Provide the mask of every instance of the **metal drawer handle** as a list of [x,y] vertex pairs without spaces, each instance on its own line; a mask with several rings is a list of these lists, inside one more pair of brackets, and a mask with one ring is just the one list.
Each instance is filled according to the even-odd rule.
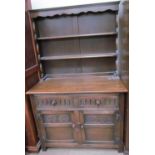
[[75,128],[76,125],[73,123],[72,124],[72,128]]
[[99,105],[100,105],[100,100],[96,100],[96,104]]
[[56,106],[56,101],[54,99],[52,102],[53,107],[55,104]]

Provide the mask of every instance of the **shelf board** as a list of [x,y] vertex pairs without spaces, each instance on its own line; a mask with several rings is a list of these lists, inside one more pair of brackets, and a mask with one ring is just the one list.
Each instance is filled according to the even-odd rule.
[[86,77],[91,76],[91,77],[102,76],[108,76],[113,77],[113,76],[115,73],[115,71],[110,71],[112,72],[101,72],[87,73],[72,73],[58,74],[45,74],[45,77],[44,75],[43,80],[46,80],[56,78],[61,78],[64,77],[62,78],[75,77],[80,77],[78,76],[82,77]]
[[73,59],[77,59],[92,58],[96,58],[111,57],[116,57],[117,56],[116,52],[109,52],[111,53],[96,54],[82,54],[70,55],[56,56],[48,56],[40,57],[40,60],[60,60]]
[[117,35],[117,32],[107,32],[103,33],[98,33],[88,34],[84,34],[70,35],[57,36],[45,37],[38,37],[37,40],[49,40],[64,39],[71,38],[86,37],[91,37],[100,36],[104,36]]

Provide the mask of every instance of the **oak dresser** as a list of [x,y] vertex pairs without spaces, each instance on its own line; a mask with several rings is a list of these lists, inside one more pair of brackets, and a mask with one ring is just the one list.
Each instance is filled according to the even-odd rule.
[[41,143],[42,149],[45,150],[49,147],[86,148],[113,148],[123,152],[124,143],[123,140],[125,99],[127,90],[120,78],[120,70],[119,65],[122,61],[119,57],[120,53],[118,43],[119,39],[119,24],[117,19],[119,15],[119,1],[110,2],[94,4],[56,8],[35,10],[29,10],[29,16],[31,19],[31,24],[33,39],[33,43],[38,64],[40,79],[38,83],[27,92],[31,99],[31,103]]

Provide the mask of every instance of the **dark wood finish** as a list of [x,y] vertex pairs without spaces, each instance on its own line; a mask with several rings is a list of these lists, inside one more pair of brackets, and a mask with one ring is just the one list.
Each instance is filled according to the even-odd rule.
[[[129,1],[127,0],[122,0],[119,7],[120,13],[119,13],[120,15],[118,19],[119,25],[120,25],[119,38],[119,47],[120,53],[119,58],[120,60],[119,65],[120,77],[122,81],[128,90],[129,90]],[[126,96],[125,114],[125,118],[124,135],[125,133],[124,140],[125,145],[124,150],[124,154],[127,155],[129,154],[129,93],[127,93]]]
[[83,55],[85,54],[77,55],[72,55],[58,56],[49,56],[41,57],[40,60],[57,60],[72,59],[80,59],[89,58],[93,58],[108,57],[115,57],[117,54],[115,52],[111,52],[111,53],[97,54],[89,54]]
[[26,143],[26,151],[31,152],[38,152],[40,147],[40,141],[39,141],[37,133],[36,128],[34,121],[33,114],[32,115],[32,110],[31,108],[29,99],[26,96],[25,109],[25,118],[26,118],[25,122],[26,128],[25,127],[26,135],[25,133]]
[[[124,119],[125,97],[127,90],[119,76],[121,70],[119,64],[121,60],[120,57],[119,44],[115,44],[119,37],[119,31],[117,20],[119,2],[111,2],[107,3],[103,3],[90,5],[76,6],[60,8],[36,10],[31,10],[29,15],[31,18],[33,34],[33,41],[35,54],[38,58],[37,62],[39,63],[40,68],[40,73],[43,77],[37,84],[27,91],[27,95],[30,95],[37,128],[41,142],[42,149],[44,150],[48,147],[62,147],[93,148],[115,148],[122,152],[124,147]],[[31,72],[27,69],[27,76],[36,71],[39,67],[35,66]]]
[[32,75],[38,71],[39,69],[39,67],[37,63],[36,65],[32,65],[34,66],[28,68],[28,69],[25,70],[25,74],[26,78]]
[[112,12],[117,12],[118,10],[118,5],[119,1],[115,1],[117,2],[110,2],[104,3],[92,4],[82,5],[74,6],[55,8],[41,9],[31,10],[31,16],[32,18],[43,17],[51,17],[56,16],[71,15],[84,14],[90,12],[97,13],[102,11],[104,12],[108,10],[110,10]]
[[119,57],[118,55],[120,61],[119,63],[119,67],[120,77],[123,81],[123,82],[128,89],[129,87],[129,4],[128,0],[122,0],[120,4],[120,17],[119,15],[118,20],[120,27],[119,32],[119,36],[118,47],[120,52]]
[[[25,85],[26,91],[29,89],[38,82],[39,79],[38,74],[39,76],[38,71],[39,71],[38,64],[36,64],[36,56],[34,52],[32,41],[30,24],[29,20],[28,9],[32,8],[31,7],[31,3],[30,0],[26,0],[25,3],[25,42]],[[31,152],[38,152],[40,147],[40,143],[37,132],[33,114],[32,115],[32,110],[29,98],[26,94],[25,99],[25,139],[26,137],[25,147],[26,151]]]
[[[51,110],[53,111],[64,110],[68,111],[73,110],[83,110],[83,108],[85,108],[91,110],[95,110],[95,109],[99,110],[99,108],[111,109],[112,107],[112,110],[118,110],[119,106],[118,107],[118,102],[119,98],[117,94],[92,94],[79,94],[81,95],[75,94],[71,94],[67,95],[36,95],[33,97],[36,102],[36,100],[38,101],[36,104],[36,108],[38,111],[42,110]],[[104,109],[101,110],[104,111]],[[49,111],[48,114],[50,113]]]
[[115,42],[116,40],[116,36],[110,36],[106,37],[101,36],[99,37],[83,38],[77,39],[79,38],[69,39],[51,40],[41,41],[39,42],[40,52],[41,57],[48,56],[63,56],[76,55],[80,55],[85,54],[83,55],[89,54],[87,55],[92,54],[95,56],[95,54],[107,54],[112,52],[116,52],[116,46]]
[[66,144],[68,143],[56,143],[50,144],[52,143],[48,143],[47,142],[46,147],[49,147],[54,148],[52,147],[59,148],[93,148],[97,149],[95,148],[102,149],[117,149],[120,147],[116,144],[111,144],[107,143],[99,144],[84,144],[80,145],[75,143],[76,144],[70,143]]
[[124,103],[122,93],[121,95],[117,94],[102,94],[96,93],[98,94],[78,94],[60,95],[58,94],[53,96],[51,95],[31,95],[31,99],[35,116],[37,118],[36,121],[38,125],[38,129],[41,135],[43,145],[42,147],[48,146],[61,147],[72,147],[76,146],[79,147],[83,147],[88,146],[86,147],[118,148],[118,144],[121,150],[123,146],[123,135],[122,135],[124,112],[123,113],[124,106],[123,108]]
[[[105,76],[109,75],[109,76],[113,75],[112,76],[116,73],[113,71],[109,71],[107,72],[101,72],[87,73],[89,72],[85,73],[84,72],[82,73],[75,73],[61,74],[47,74],[42,78],[45,80],[51,78],[62,78],[64,75],[64,78],[70,77],[74,78],[78,76],[79,77],[87,77],[88,76],[89,77],[94,76],[95,78],[95,75],[98,79],[98,76]],[[114,79],[118,77],[112,77],[109,79]]]
[[[86,34],[73,35],[69,35],[59,36],[60,35],[53,37],[38,37],[37,40],[50,40],[65,39],[73,38],[86,37],[91,37],[104,36],[108,36],[115,35],[118,33],[114,32],[109,32],[105,33],[100,33]],[[48,35],[48,32],[47,33]]]
[[129,155],[129,93],[127,93],[126,95],[126,99],[125,103],[126,101],[125,112],[125,122],[124,126],[125,124],[124,129],[124,135],[125,133],[124,137],[124,141],[125,145],[124,152],[125,155]]
[[[118,4],[114,10],[113,7],[114,3],[106,3],[106,4],[94,5],[89,6],[91,9],[85,13],[81,9],[81,12],[76,14],[57,16],[56,10],[54,8],[55,16],[52,13],[47,16],[42,16],[41,19],[39,14],[33,21],[33,28],[35,35],[36,43],[36,47],[37,51],[40,51],[40,59],[43,60],[51,60],[42,62],[41,71],[44,75],[49,74],[64,74],[77,73],[84,73],[105,72],[109,72],[107,71],[113,72],[117,71],[116,66],[116,59],[111,57],[111,55],[106,54],[116,50],[115,40],[117,36],[116,27],[116,17],[117,13],[116,9]],[[35,12],[36,13],[37,11],[31,11],[30,14],[31,18]],[[98,58],[97,54],[101,54],[104,59]],[[51,57],[52,55],[57,56],[61,56],[61,60],[57,57]],[[81,60],[84,53],[86,60]],[[91,55],[95,50],[96,54],[89,56],[89,52]],[[81,56],[68,56],[72,54],[79,55]],[[105,10],[105,5],[107,5],[107,9]],[[97,5],[100,8],[96,10]],[[44,12],[48,12],[48,10],[44,10]],[[62,59],[64,55],[65,60]],[[100,10],[102,8],[104,10]],[[49,56],[47,59],[47,55]],[[56,61],[52,61],[53,59]],[[77,60],[70,60],[75,59]],[[58,10],[61,11],[61,9]],[[40,11],[37,12],[40,13]]]
[[117,58],[110,57],[108,58],[96,58],[83,60],[75,59],[77,60],[69,60],[51,61],[44,61],[42,62],[44,71],[44,74],[53,74],[51,75],[60,74],[64,74],[64,77],[66,74],[75,73],[86,73],[103,72],[114,72],[116,71],[115,60]]
[[29,21],[29,17],[27,12],[25,12],[25,44],[28,46],[25,46],[25,59],[26,57],[25,62],[25,67],[27,70],[30,66],[31,67],[36,64],[35,55],[33,51],[33,47],[32,43],[31,32]]

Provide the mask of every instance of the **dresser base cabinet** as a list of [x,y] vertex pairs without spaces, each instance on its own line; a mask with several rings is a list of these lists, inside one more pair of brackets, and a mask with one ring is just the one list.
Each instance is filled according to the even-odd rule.
[[47,147],[51,147],[84,148],[115,148],[122,152],[123,146],[123,129],[124,107],[124,93],[120,94],[81,94],[63,95],[59,94],[55,95],[45,94],[39,94],[31,95],[31,101],[35,118],[36,118],[36,121],[42,145],[42,149],[46,150]]

